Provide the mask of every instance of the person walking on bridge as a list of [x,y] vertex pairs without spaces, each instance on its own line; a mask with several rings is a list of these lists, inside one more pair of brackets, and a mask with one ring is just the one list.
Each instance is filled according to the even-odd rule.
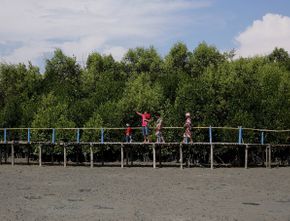
[[143,114],[136,111],[137,114],[142,117],[142,131],[144,139],[143,143],[144,141],[144,143],[149,142],[148,136],[149,134],[149,129],[148,124],[150,120],[151,117],[150,114],[145,111]]
[[191,128],[191,119],[190,114],[188,111],[185,115],[186,118],[184,126],[185,130],[184,134],[183,135],[183,139],[184,137],[183,142],[184,144],[188,144],[188,139],[190,139],[190,143],[193,143],[192,139]]

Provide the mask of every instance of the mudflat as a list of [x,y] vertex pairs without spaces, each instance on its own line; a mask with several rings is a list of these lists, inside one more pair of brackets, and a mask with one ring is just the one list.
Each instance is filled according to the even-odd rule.
[[156,169],[145,167],[120,168],[116,167],[76,167],[46,166],[42,167],[17,165],[13,167],[9,165],[0,165],[0,221],[13,220],[65,220],[69,221],[76,220],[207,220],[290,220],[290,168],[252,168],[248,169],[238,168],[219,168],[212,170],[205,168],[188,168],[182,169],[169,167]]

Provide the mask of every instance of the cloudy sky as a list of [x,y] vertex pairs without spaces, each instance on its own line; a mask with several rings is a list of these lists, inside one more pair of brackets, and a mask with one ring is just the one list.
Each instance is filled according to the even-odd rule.
[[269,53],[276,47],[283,47],[290,53],[290,0],[285,0],[0,0],[0,62],[14,63],[32,61],[32,63],[40,66],[44,64],[45,59],[50,58],[55,48],[60,48],[69,56],[75,55],[80,64],[84,64],[89,53],[95,51],[105,54],[111,54],[119,61],[127,50],[139,46],[146,47],[153,45],[161,55],[165,55],[173,44],[180,41],[185,43],[191,51],[201,42],[204,41],[215,46],[222,51],[236,48],[238,56],[250,56]]

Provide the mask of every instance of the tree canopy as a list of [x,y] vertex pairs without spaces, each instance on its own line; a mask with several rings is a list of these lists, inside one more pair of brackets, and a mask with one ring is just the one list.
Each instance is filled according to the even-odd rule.
[[281,48],[275,48],[271,54],[259,57],[234,59],[234,50],[223,54],[215,47],[202,42],[191,52],[184,43],[175,43],[164,59],[154,47],[144,48],[140,47],[128,50],[121,61],[115,61],[111,55],[102,55],[96,52],[91,53],[87,59],[86,66],[82,67],[77,63],[75,58],[65,55],[60,49],[56,49],[52,58],[47,60],[44,73],[40,73],[39,68],[32,65],[0,63],[0,127],[91,127],[95,126],[122,127],[128,122],[135,126],[140,126],[140,120],[134,111],[149,111],[153,115],[157,112],[162,113],[167,126],[179,126],[183,124],[184,113],[188,111],[192,113],[194,125],[231,126],[238,126],[285,129],[290,127],[290,58],[288,52]]

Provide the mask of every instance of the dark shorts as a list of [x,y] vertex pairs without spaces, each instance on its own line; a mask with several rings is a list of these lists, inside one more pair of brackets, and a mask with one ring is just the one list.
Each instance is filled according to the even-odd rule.
[[125,138],[127,143],[131,143],[132,141],[132,136],[130,135],[131,136],[126,136]]
[[149,132],[149,130],[148,126],[142,126],[142,130],[143,136],[148,136]]

